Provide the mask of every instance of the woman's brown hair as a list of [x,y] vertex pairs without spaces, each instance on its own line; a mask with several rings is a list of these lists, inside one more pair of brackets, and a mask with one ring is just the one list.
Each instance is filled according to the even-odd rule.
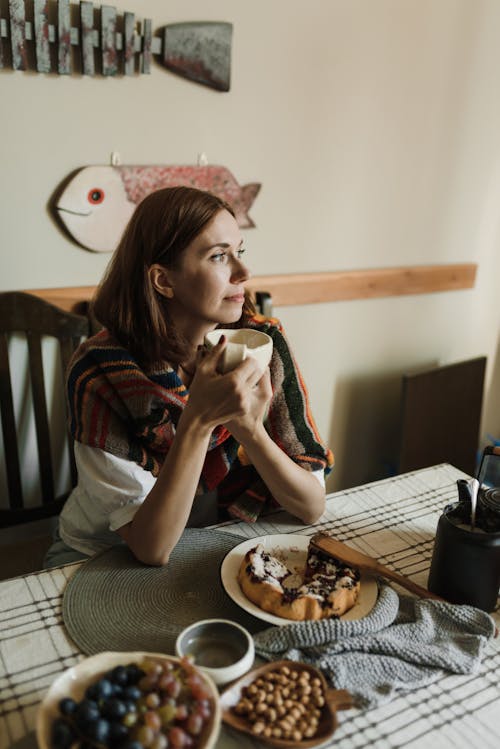
[[[93,303],[93,315],[134,357],[141,365],[149,368],[161,366],[166,362],[175,366],[182,362],[189,352],[189,344],[178,335],[168,314],[168,301],[153,288],[148,271],[155,262],[169,269],[177,269],[184,251],[219,211],[226,210],[234,216],[232,208],[223,200],[211,193],[187,187],[173,187],[156,191],[145,198],[135,209],[96,293]],[[234,327],[243,326],[256,309],[246,292],[242,316]]]

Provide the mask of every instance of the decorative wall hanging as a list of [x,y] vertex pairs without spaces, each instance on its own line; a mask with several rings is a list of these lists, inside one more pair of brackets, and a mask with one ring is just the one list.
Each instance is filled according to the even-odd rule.
[[261,187],[258,182],[240,186],[230,171],[222,166],[193,165],[175,166],[122,166],[113,164],[108,166],[91,166],[85,167],[72,174],[58,190],[51,202],[56,215],[73,238],[83,247],[96,252],[109,252],[115,249],[123,231],[137,204],[150,193],[161,188],[180,185],[189,186],[212,192],[227,201],[233,208],[238,225],[243,229],[255,226],[248,212]]
[[[97,7],[91,2],[81,1],[77,7],[66,0],[54,2],[47,0],[8,0],[9,18],[0,17],[0,68],[11,67],[15,70],[35,70],[41,73],[69,74],[76,72],[92,76],[99,72],[104,76],[131,75],[137,72],[150,73],[151,58],[171,71],[185,78],[221,91],[228,91],[230,86],[232,24],[224,22],[191,22],[170,24],[158,29],[153,36],[151,19],[143,19],[142,26],[133,13],[125,12],[120,16],[115,8],[107,5]],[[73,19],[78,19],[79,26],[70,25]],[[26,16],[32,12],[32,19]]]

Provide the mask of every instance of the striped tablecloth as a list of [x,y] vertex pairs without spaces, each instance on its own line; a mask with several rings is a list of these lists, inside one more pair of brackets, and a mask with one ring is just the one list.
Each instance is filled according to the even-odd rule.
[[[278,512],[253,525],[227,524],[217,527],[247,538],[278,533],[302,533],[309,535],[323,529],[426,587],[437,520],[444,506],[456,498],[456,480],[465,475],[451,466],[444,464],[329,495],[325,514],[315,526],[302,527],[284,513]],[[33,732],[37,708],[48,686],[59,673],[84,657],[66,635],[61,614],[62,595],[67,581],[80,565],[67,566],[0,582],[0,748],[32,749],[36,744]],[[425,688],[410,692],[379,708],[365,711],[353,710],[339,715],[341,723],[332,743],[346,749],[369,747],[440,747],[496,749],[500,746],[500,637],[490,642],[479,673],[473,676],[447,675]],[[217,749],[255,749],[259,744],[223,728]],[[499,607],[492,615],[500,626]]]

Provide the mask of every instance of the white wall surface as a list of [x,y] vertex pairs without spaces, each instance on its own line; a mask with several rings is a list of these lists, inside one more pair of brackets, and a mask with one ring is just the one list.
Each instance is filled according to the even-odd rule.
[[231,91],[220,93],[177,77],[153,62],[150,76],[103,78],[0,71],[0,286],[1,290],[97,284],[110,256],[80,249],[58,229],[46,208],[52,192],[72,170],[89,164],[108,164],[111,151],[119,151],[124,164],[195,164],[199,153],[206,152],[210,163],[226,165],[241,184],[258,180],[263,186],[250,212],[258,228],[245,231],[249,262],[255,275],[264,274],[466,262],[479,264],[474,290],[275,309],[284,323],[308,385],[319,428],[335,452],[337,465],[328,482],[331,490],[381,477],[396,457],[400,374],[421,365],[449,363],[484,354],[488,360],[482,440],[488,431],[500,438],[500,82],[500,3],[496,0],[227,0],[116,0],[115,7],[152,19],[153,29],[182,20],[224,20],[234,24]]

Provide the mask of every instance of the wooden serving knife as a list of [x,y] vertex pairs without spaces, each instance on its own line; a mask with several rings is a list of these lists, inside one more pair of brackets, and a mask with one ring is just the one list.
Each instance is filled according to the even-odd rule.
[[381,576],[390,580],[407,589],[414,594],[424,598],[428,598],[443,601],[444,599],[432,593],[426,589],[418,585],[408,578],[383,565],[375,559],[323,533],[318,533],[311,538],[311,546],[345,563],[350,566],[358,568],[359,570]]

